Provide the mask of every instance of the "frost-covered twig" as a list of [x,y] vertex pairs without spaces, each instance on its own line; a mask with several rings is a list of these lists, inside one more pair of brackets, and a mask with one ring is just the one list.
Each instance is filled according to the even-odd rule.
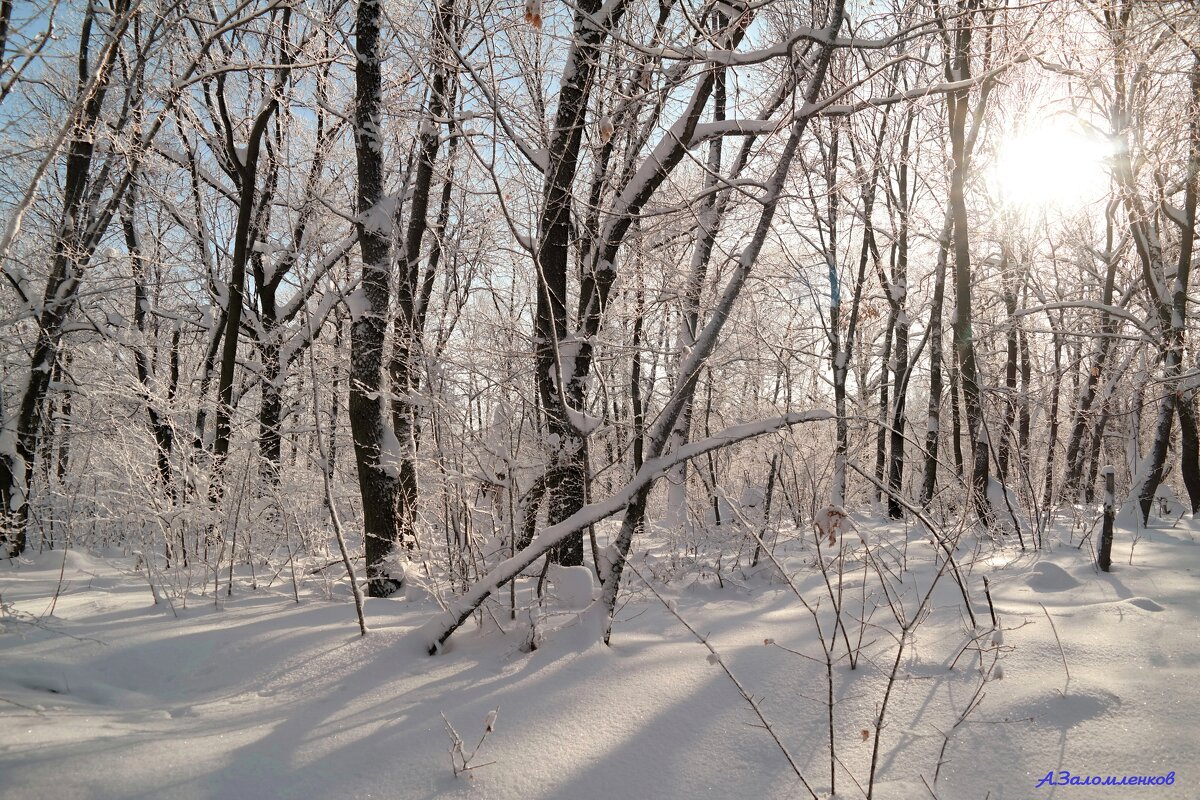
[[464,741],[443,713],[441,715],[445,725],[451,744],[449,752],[451,760],[451,764],[455,777],[465,773],[470,777],[470,771],[496,763],[495,761],[481,764],[471,764],[481,746],[488,736],[493,732],[498,712],[498,707],[489,712],[485,720],[485,726],[480,738],[469,755],[465,753]]
[[[758,532],[751,528],[750,533],[770,560],[796,597],[812,618],[817,636],[824,654],[823,662],[826,670],[827,708],[827,720],[830,754],[830,776],[831,792],[836,792],[836,766],[839,762],[836,753],[834,710],[833,647],[824,635],[816,609],[809,605],[790,576],[786,572],[772,550],[767,549]],[[835,626],[840,620],[840,610],[835,608]],[[774,643],[768,639],[767,643]],[[834,632],[835,639],[837,627]]]
[[1066,677],[1066,681],[1064,685],[1063,694],[1065,695],[1066,690],[1069,686],[1070,679],[1070,675],[1064,648],[1063,647],[1055,625],[1051,616],[1046,608],[1043,604],[1039,603],[1039,605],[1042,609],[1049,622],[1057,644],[1064,667]]
[[[336,508],[336,503],[333,495],[329,465],[331,464],[325,446],[320,418],[317,391],[320,384],[316,370],[314,354],[310,351],[309,361],[313,395],[314,434],[322,466],[321,472],[326,503],[334,529],[341,557],[349,578],[361,635],[366,637],[368,630],[365,618],[363,597],[354,572],[352,561],[347,550],[343,526]],[[312,323],[311,314],[306,321],[311,331]]]
[[1003,632],[997,628],[980,636],[973,636],[964,649],[981,638],[991,637],[991,647],[992,661],[990,666],[984,667],[984,647],[979,649],[982,677],[972,696],[948,732],[939,730],[943,737],[943,742],[940,748],[934,774],[934,784],[938,781],[941,767],[946,763],[945,755],[953,734],[981,704],[986,696],[984,689],[990,680],[1003,678],[1003,672],[998,663],[1001,647],[1003,643]]
[[[955,581],[958,586],[973,627],[978,626],[970,601],[966,586],[953,555],[953,550],[957,543],[957,537],[949,543],[937,533],[937,527],[929,517],[920,509],[900,496],[896,495],[897,500],[905,509],[914,514],[930,533],[941,547],[946,557],[946,562],[952,569]],[[889,491],[872,476],[866,473],[853,463],[848,463],[848,467],[884,491]]]
[[573,533],[623,510],[637,493],[678,464],[741,441],[774,432],[780,429],[805,422],[829,419],[832,415],[823,409],[803,412],[792,412],[781,416],[730,427],[708,438],[688,444],[664,456],[647,460],[628,484],[608,498],[587,505],[563,521],[545,528],[533,541],[514,556],[500,563],[473,585],[463,598],[451,604],[451,610],[434,618],[416,633],[426,638],[426,648],[431,655],[437,653],[441,645],[472,613],[486,598],[557,544]]

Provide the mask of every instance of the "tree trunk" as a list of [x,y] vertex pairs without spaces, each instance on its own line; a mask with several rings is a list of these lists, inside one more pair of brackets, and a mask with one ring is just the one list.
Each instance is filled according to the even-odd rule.
[[1003,300],[1007,318],[1006,339],[1004,419],[997,449],[997,468],[998,478],[1001,484],[1007,485],[1014,428],[1016,423],[1016,402],[1018,367],[1018,355],[1017,288],[1015,279],[1007,274],[1014,267],[1008,248],[1005,244],[1002,248],[1001,263],[1001,279],[1003,283]]
[[[423,342],[428,300],[427,286],[431,287],[437,256],[430,257],[431,268],[422,273],[420,268],[422,248],[429,225],[429,208],[436,162],[441,142],[439,130],[453,105],[449,50],[454,22],[454,0],[440,0],[433,25],[433,73],[431,77],[428,104],[418,132],[416,169],[408,204],[408,217],[404,238],[397,261],[397,299],[393,321],[393,351],[389,366],[392,400],[391,417],[397,448],[394,458],[398,481],[395,510],[401,543],[410,550],[416,547],[416,520],[418,497],[416,462],[419,432],[416,394],[420,386],[424,350]],[[451,184],[448,177],[442,208],[444,214],[448,203]]]
[[[878,422],[878,429],[876,437],[876,453],[874,474],[876,482],[875,492],[876,502],[882,501],[885,492],[888,467],[887,457],[889,438],[888,434],[889,420],[889,413],[891,409],[890,394],[891,383],[888,378],[892,356],[892,346],[896,320],[896,314],[894,309],[888,313],[881,356]],[[887,285],[885,281],[883,288],[887,293]]]
[[[546,485],[548,496],[548,524],[557,524],[583,507],[585,496],[585,458],[584,435],[571,420],[572,413],[582,413],[577,396],[582,384],[574,379],[576,355],[582,343],[568,340],[567,291],[571,242],[572,190],[579,162],[583,129],[594,73],[599,63],[599,48],[609,32],[594,19],[602,7],[600,0],[581,0],[576,9],[574,32],[565,64],[550,146],[538,240],[535,255],[538,280],[535,326],[536,387],[545,417],[545,437],[547,454]],[[583,564],[582,532],[577,532],[560,544],[552,555],[562,565]]]
[[[257,227],[254,223],[256,204],[259,161],[267,128],[279,105],[281,91],[287,79],[289,56],[291,7],[284,7],[281,16],[279,59],[281,65],[267,99],[251,124],[244,149],[233,164],[239,178],[238,214],[234,235],[231,275],[227,288],[225,333],[220,366],[213,452],[215,469],[210,494],[215,501],[223,494],[224,468],[231,444],[234,378],[243,309],[247,267],[251,256],[252,235]],[[230,150],[237,153],[232,127],[225,132]]]
[[[704,282],[725,204],[724,199],[719,200],[716,190],[722,163],[723,137],[717,137],[709,144],[707,170],[704,180],[705,198],[701,201],[697,227],[697,241],[693,248],[686,287],[682,299],[683,304],[678,339],[679,360],[694,345],[699,328],[699,306]],[[685,461],[669,474],[664,525],[669,530],[681,530],[688,521],[687,490],[688,465]],[[692,417],[692,402],[684,405],[672,434],[668,449],[675,450],[688,441]],[[714,91],[712,118],[714,122],[724,121],[726,114],[726,70],[718,69]]]
[[[1097,345],[1097,351],[1077,404],[1066,454],[1066,473],[1063,483],[1062,497],[1073,502],[1077,496],[1084,463],[1084,439],[1100,380],[1104,372],[1117,325],[1111,313],[1103,312],[1101,319],[1101,337]],[[1106,306],[1112,306],[1114,299],[1116,271],[1119,260],[1113,252],[1113,219],[1110,211],[1108,219],[1107,234],[1108,243],[1106,276],[1102,292],[1101,302]]]
[[127,0],[120,0],[114,10],[115,22],[109,42],[94,70],[90,62],[91,29],[95,19],[95,8],[88,5],[83,18],[77,63],[78,75],[74,130],[67,153],[63,186],[63,208],[52,247],[51,264],[37,324],[38,331],[31,355],[28,379],[23,389],[15,420],[5,420],[13,429],[14,443],[0,452],[0,528],[10,556],[20,555],[27,547],[27,525],[35,459],[42,433],[40,412],[46,397],[65,322],[76,302],[85,267],[95,246],[95,234],[86,241],[91,216],[86,209],[88,184],[95,152],[95,135],[117,50],[115,43],[123,35],[129,20]]
[[351,357],[349,410],[364,518],[364,533],[368,592],[371,597],[389,597],[404,586],[404,574],[386,563],[395,545],[400,541],[401,531],[397,510],[399,485],[391,441],[395,440],[385,413],[383,351],[390,308],[391,244],[391,214],[380,204],[385,200],[383,164],[382,85],[379,45],[381,15],[380,0],[360,0],[356,14],[356,65],[355,146],[358,181],[356,222],[362,256],[361,307],[351,326]]
[[[947,202],[943,224],[938,241],[938,252],[931,306],[928,338],[930,342],[930,390],[925,441],[925,461],[921,494],[921,507],[928,507],[936,490],[941,424],[941,408],[945,362],[943,308],[944,310],[946,278],[954,221],[952,204]],[[950,362],[950,402],[952,417],[952,448],[958,478],[963,475],[958,396],[957,357]],[[969,157],[973,151],[981,131],[989,95],[995,83],[994,79],[987,79],[981,84],[979,97],[973,113],[972,127],[964,143],[964,157]]]
[[888,513],[891,519],[903,519],[905,506],[902,502],[905,443],[907,386],[910,372],[909,355],[909,320],[907,310],[909,239],[909,189],[908,182],[910,137],[914,116],[910,113],[906,118],[901,138],[900,163],[898,170],[897,201],[900,227],[895,252],[895,265],[889,292],[896,306],[895,345],[893,372],[894,395],[891,428]]
[[1061,366],[1062,346],[1061,323],[1056,325],[1052,316],[1050,322],[1053,339],[1054,367],[1054,376],[1052,385],[1049,415],[1049,429],[1046,460],[1046,470],[1044,476],[1042,504],[1044,518],[1048,524],[1052,512],[1054,497],[1055,471],[1059,430],[1059,410],[1062,370]]
[[[920,499],[921,508],[928,508],[936,490],[939,453],[939,443],[941,436],[941,408],[943,385],[943,312],[949,243],[949,226],[947,224],[940,239],[930,311],[928,334],[930,345],[930,367],[928,414],[925,438],[925,461]],[[951,402],[956,405],[956,395],[952,395]]]
[[[1189,129],[1189,161],[1185,186],[1185,204],[1175,279],[1170,289],[1165,285],[1168,278],[1162,241],[1140,193],[1130,151],[1131,106],[1126,83],[1126,61],[1125,40],[1129,10],[1123,9],[1122,15],[1108,14],[1116,49],[1114,80],[1114,126],[1123,145],[1115,159],[1114,170],[1151,303],[1156,312],[1163,372],[1164,394],[1159,403],[1154,436],[1147,462],[1143,467],[1138,498],[1143,524],[1148,524],[1155,494],[1165,475],[1172,425],[1182,396],[1181,374],[1186,328],[1187,294],[1196,224],[1197,197],[1200,192],[1200,119],[1192,113]],[[1200,105],[1200,53],[1194,59],[1190,82],[1192,109]]]
[[[973,335],[972,282],[968,218],[965,197],[965,189],[968,172],[966,122],[968,114],[968,90],[955,90],[947,95],[953,166],[950,195],[955,263],[955,292],[956,308],[953,328],[973,455],[971,478],[972,500],[981,521],[988,527],[992,526],[993,516],[987,495],[990,453]],[[974,22],[972,13],[966,13],[954,26],[954,55],[951,79],[962,81],[970,78],[970,47]],[[965,3],[959,6],[966,12]]]
[[[145,405],[151,432],[155,440],[156,458],[159,480],[163,488],[173,500],[175,495],[170,462],[174,439],[174,428],[158,408],[151,360],[145,351],[146,317],[150,309],[150,301],[146,283],[146,266],[133,216],[136,205],[136,183],[127,190],[125,206],[122,222],[126,245],[131,262],[134,284],[133,321],[140,338],[134,348],[135,367]],[[178,355],[174,345],[178,336],[177,330],[173,343],[172,352],[173,364],[172,375],[178,376]],[[172,380],[173,387],[177,380]]]
[[1177,411],[1180,427],[1181,471],[1184,484],[1189,496],[1190,509],[1194,516],[1200,512],[1200,431],[1197,426],[1195,405],[1192,399],[1181,396],[1177,403]]

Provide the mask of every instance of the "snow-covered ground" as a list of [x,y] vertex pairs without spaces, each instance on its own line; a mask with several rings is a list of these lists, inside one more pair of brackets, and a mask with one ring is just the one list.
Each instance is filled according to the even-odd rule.
[[[586,576],[560,575],[567,603],[550,602],[538,625],[539,648],[528,653],[529,613],[512,622],[502,604],[453,636],[445,652],[429,658],[416,631],[437,610],[431,599],[414,590],[405,601],[368,601],[370,636],[358,637],[351,603],[304,590],[296,603],[289,580],[253,591],[244,582],[216,609],[211,594],[155,604],[144,573],[126,556],[55,551],[0,567],[0,798],[513,798],[797,798],[810,796],[765,728],[717,661],[668,610],[668,604],[707,640],[756,702],[818,796],[830,791],[829,683],[812,616],[772,568],[716,570],[640,552],[637,567],[668,602],[659,602],[634,575],[609,648],[597,643],[577,616]],[[963,544],[956,556],[979,625],[971,632],[959,588],[947,569],[924,609],[917,608],[938,564],[927,535],[858,520],[876,554],[873,564],[844,539],[843,634],[832,627],[831,596],[814,564],[814,542],[784,542],[780,558],[831,639],[837,797],[865,797],[882,700],[888,701],[878,746],[874,797],[883,799],[1196,798],[1200,676],[1200,524],[1185,521],[1144,534],[1132,549],[1129,533],[1119,533],[1112,574],[1097,573],[1088,543],[1080,549],[1064,527],[1041,553]],[[469,756],[494,708],[496,723],[463,776],[452,772],[447,721],[462,736]],[[1174,776],[1172,784],[1073,785],[1063,771],[1083,779]],[[900,624],[915,618],[889,689]],[[981,580],[986,574],[1002,632],[993,632]],[[861,656],[851,670],[846,643]]]

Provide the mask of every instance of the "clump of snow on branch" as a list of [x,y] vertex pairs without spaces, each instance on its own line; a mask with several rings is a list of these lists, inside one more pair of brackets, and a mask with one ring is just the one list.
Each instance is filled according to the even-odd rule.
[[848,518],[846,511],[841,506],[829,505],[818,511],[814,518],[814,527],[821,538],[826,540],[829,545],[835,545],[838,535],[846,525]]
[[592,570],[585,566],[571,566],[551,565],[547,571],[547,580],[553,585],[559,601],[563,607],[575,610],[582,610],[592,602],[595,589],[595,584]]
[[542,4],[541,0],[526,0],[525,4],[524,21],[537,30],[541,30],[543,21],[542,14]]

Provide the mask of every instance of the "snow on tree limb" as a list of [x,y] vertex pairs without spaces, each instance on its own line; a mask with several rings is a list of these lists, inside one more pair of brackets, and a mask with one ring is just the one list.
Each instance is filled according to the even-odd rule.
[[707,438],[689,443],[673,453],[646,461],[627,485],[606,499],[587,505],[563,521],[542,530],[529,545],[512,557],[500,563],[478,581],[461,597],[450,604],[449,610],[440,613],[416,631],[430,655],[436,654],[448,638],[486,598],[571,534],[621,511],[640,490],[666,473],[672,466],[744,440],[768,434],[798,424],[832,419],[832,413],[822,409],[794,412],[753,422],[731,426]]

